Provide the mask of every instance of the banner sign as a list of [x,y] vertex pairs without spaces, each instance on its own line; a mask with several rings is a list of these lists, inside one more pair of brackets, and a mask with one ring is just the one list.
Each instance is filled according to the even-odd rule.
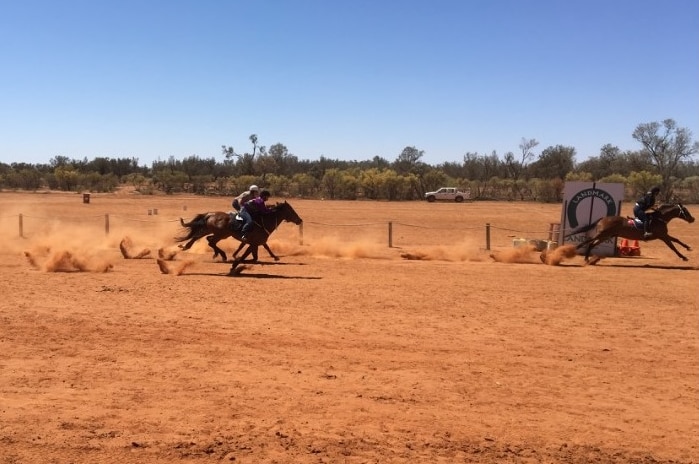
[[[624,195],[624,184],[618,183],[572,182],[566,182],[564,187],[563,206],[561,216],[561,230],[558,243],[562,245],[577,245],[595,234],[594,228],[586,233],[579,233],[566,238],[564,236],[579,228],[592,223],[605,216],[620,216],[621,205]],[[616,251],[616,238],[610,238],[591,250],[591,254],[601,256],[614,256]],[[577,253],[584,254],[586,248],[581,248]]]

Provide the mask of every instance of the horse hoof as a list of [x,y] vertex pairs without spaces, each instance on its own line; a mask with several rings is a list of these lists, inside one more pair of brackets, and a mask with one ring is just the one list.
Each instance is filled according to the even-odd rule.
[[275,261],[279,261],[280,259],[280,258],[275,256],[274,259]]

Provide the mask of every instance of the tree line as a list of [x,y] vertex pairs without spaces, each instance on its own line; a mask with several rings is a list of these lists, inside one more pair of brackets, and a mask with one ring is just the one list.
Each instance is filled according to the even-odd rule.
[[129,185],[142,194],[181,193],[234,196],[254,183],[270,190],[274,196],[352,200],[359,199],[402,201],[423,199],[424,193],[445,186],[470,189],[473,200],[514,200],[552,202],[561,201],[564,182],[574,180],[625,183],[628,198],[633,198],[654,185],[660,185],[665,200],[677,197],[688,203],[699,203],[699,163],[696,159],[699,148],[689,129],[680,127],[671,118],[663,121],[639,124],[631,135],[640,145],[637,151],[623,151],[611,144],[603,145],[599,154],[579,163],[575,159],[575,147],[560,145],[550,146],[537,153],[538,140],[522,138],[516,152],[482,154],[466,152],[460,162],[447,162],[433,166],[423,162],[424,151],[408,145],[392,161],[379,156],[363,161],[346,161],[321,157],[317,160],[303,160],[289,152],[285,145],[278,143],[268,147],[259,145],[257,134],[250,135],[251,151],[238,154],[233,147],[223,145],[221,149],[222,161],[193,155],[180,160],[173,157],[143,167],[136,158],[99,158],[78,160],[56,155],[48,164],[0,163],[0,188],[6,190],[36,190],[45,189],[90,192],[111,192],[124,185]]

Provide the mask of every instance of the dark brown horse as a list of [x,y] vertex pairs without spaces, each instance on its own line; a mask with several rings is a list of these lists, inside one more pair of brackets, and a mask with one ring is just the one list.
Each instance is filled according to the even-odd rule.
[[564,236],[568,237],[594,229],[595,235],[576,245],[577,249],[587,247],[584,260],[588,261],[591,249],[610,238],[619,237],[636,240],[661,240],[683,260],[689,260],[677,250],[674,243],[678,243],[686,249],[691,251],[691,247],[668,233],[668,222],[675,218],[680,218],[692,224],[695,220],[685,206],[680,203],[664,204],[658,207],[656,211],[649,214],[651,221],[649,225],[649,231],[653,235],[647,239],[643,238],[644,233],[642,224],[633,221],[633,219],[619,216],[611,216],[603,217],[592,223],[575,230]]
[[[178,242],[188,241],[185,245],[181,245],[182,250],[187,250],[199,239],[206,237],[210,247],[214,250],[213,259],[220,255],[225,263],[228,255],[216,245],[220,240],[231,237],[241,241],[241,233],[242,221],[236,220],[235,213],[217,211],[197,214],[189,223],[180,218],[181,225],[188,230],[187,234],[174,238]],[[267,240],[273,231],[284,221],[288,221],[298,225],[302,223],[301,219],[289,203],[284,202],[271,206],[271,213],[253,215],[253,224],[247,235],[247,241],[248,247],[241,258],[235,260],[236,265],[252,253],[255,260],[257,259],[257,248],[262,245],[274,259],[278,260],[267,244]],[[237,253],[244,244],[235,252]]]

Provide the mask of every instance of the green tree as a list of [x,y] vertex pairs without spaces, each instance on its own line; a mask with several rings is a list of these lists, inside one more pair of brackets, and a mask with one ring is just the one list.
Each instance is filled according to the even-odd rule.
[[633,172],[629,174],[627,184],[630,189],[631,194],[634,198],[639,196],[644,192],[648,191],[652,186],[661,184],[662,176],[659,174],[652,173],[648,171],[642,171],[640,172]]
[[408,146],[403,149],[394,162],[393,167],[397,173],[402,174],[414,173],[417,166],[424,154],[424,151],[420,150],[413,146]]
[[336,192],[340,188],[341,178],[341,174],[339,169],[333,168],[325,171],[321,183],[323,190],[327,195],[328,199],[336,199]]
[[535,155],[532,150],[540,143],[535,139],[530,139],[522,138],[519,145],[520,153],[518,158],[511,152],[506,153],[504,159],[504,164],[508,175],[514,182],[511,183],[511,187],[513,191],[514,196],[522,199],[522,195],[518,188],[521,184],[517,181],[522,178],[525,172],[528,163]]
[[575,164],[574,160],[575,154],[575,148],[558,145],[554,147],[549,147],[542,151],[537,161],[530,165],[530,174],[534,177],[544,179],[565,179],[566,175],[574,169]]
[[639,124],[631,135],[643,145],[643,150],[648,154],[661,177],[662,193],[665,199],[671,198],[674,180],[682,161],[691,159],[693,155],[699,152],[699,142],[692,142],[692,132],[686,128],[680,128],[673,119],[666,119],[662,123],[654,122]]

